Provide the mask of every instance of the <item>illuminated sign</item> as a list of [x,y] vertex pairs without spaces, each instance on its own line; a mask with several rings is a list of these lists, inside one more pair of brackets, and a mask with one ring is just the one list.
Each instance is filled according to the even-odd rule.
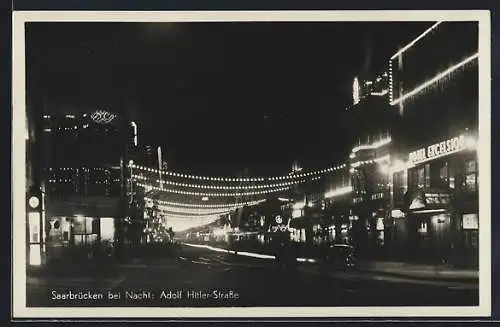
[[34,209],[38,207],[40,202],[38,198],[39,197],[33,196],[29,199],[29,203],[30,207]]
[[98,110],[91,114],[91,116],[92,120],[97,123],[101,123],[105,124],[109,123],[114,119],[115,119],[117,115],[114,114],[103,110]]
[[410,152],[408,160],[410,164],[416,164],[424,162],[441,157],[464,150],[466,147],[466,139],[464,135],[462,135],[434,144],[428,146],[412,152]]
[[356,76],[353,82],[353,90],[352,94],[353,98],[353,104],[355,105],[359,103],[360,101],[360,86],[359,81],[357,77]]
[[449,194],[445,193],[427,193],[418,192],[412,200],[409,206],[409,210],[414,210],[426,208],[429,205],[440,206],[444,206],[450,203],[451,198]]
[[425,197],[427,205],[428,204],[447,204],[450,202],[450,198],[449,194],[441,193],[425,193]]
[[282,217],[278,215],[278,216],[275,217],[275,220],[277,224],[281,224],[283,221]]
[[463,229],[478,229],[479,227],[478,219],[478,215],[474,213],[475,214],[463,214],[462,220],[463,219],[462,223]]
[[426,205],[424,200],[422,196],[416,196],[412,201],[409,207],[410,210],[420,209],[425,208]]

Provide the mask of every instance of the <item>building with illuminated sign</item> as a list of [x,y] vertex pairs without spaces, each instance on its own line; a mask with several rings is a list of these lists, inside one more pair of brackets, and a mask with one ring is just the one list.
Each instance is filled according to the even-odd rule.
[[[403,257],[424,258],[434,258],[440,261],[452,261],[463,258],[477,258],[479,216],[478,207],[478,176],[476,147],[478,124],[478,22],[437,22],[429,24],[429,28],[394,54],[389,60],[390,84],[390,103],[401,119],[393,131],[394,149],[391,162],[393,202],[391,247]],[[455,41],[458,35],[461,42]]]
[[350,143],[353,147],[348,159],[351,191],[347,213],[340,215],[345,217],[345,221],[338,225],[346,226],[350,236],[349,241],[358,248],[358,252],[362,255],[371,255],[382,251],[387,233],[384,222],[390,207],[389,177],[387,173],[387,168],[391,160],[393,127],[397,125],[400,117],[391,107],[389,101],[389,89],[390,83],[389,72],[386,67],[382,72],[371,77],[360,78],[356,77],[353,83],[353,105],[348,108],[349,117]]
[[120,232],[123,218],[126,216],[125,185],[127,174],[126,164],[128,151],[133,138],[130,125],[124,117],[110,111],[93,108],[89,109],[69,106],[47,105],[39,115],[41,130],[38,146],[44,154],[40,156],[43,172],[43,182],[46,192],[45,204],[46,222],[45,235],[48,259],[63,255],[69,249],[95,245],[116,245],[121,236]]

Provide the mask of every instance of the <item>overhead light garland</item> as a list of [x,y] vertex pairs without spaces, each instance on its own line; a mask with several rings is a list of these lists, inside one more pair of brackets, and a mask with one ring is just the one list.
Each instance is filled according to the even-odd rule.
[[[324,174],[336,171],[343,169],[347,167],[346,163],[336,166],[314,171],[299,173],[292,174],[288,175],[268,177],[220,177],[200,176],[180,173],[171,171],[164,170],[160,171],[163,175],[181,178],[210,181],[231,182],[256,182],[271,181],[286,180],[295,179]],[[143,171],[148,172],[159,174],[160,172],[159,170],[134,164],[129,164],[129,168],[136,169]]]
[[208,209],[204,209],[205,211],[196,212],[196,208],[194,212],[189,211],[179,210],[179,208],[173,207],[171,207],[159,206],[159,210],[164,213],[169,214],[171,213],[180,215],[182,214],[196,216],[196,217],[206,215],[222,215],[227,214],[237,208],[232,209],[218,210],[212,209],[206,210]]
[[[234,203],[228,204],[194,204],[174,202],[161,200],[158,200],[147,197],[143,199],[147,201],[152,201],[161,204],[175,206],[191,208],[227,208],[235,206],[235,204]],[[266,201],[265,199],[261,199],[261,200],[242,202],[236,205],[243,206],[250,206],[257,205]]]
[[[306,180],[296,180],[288,182],[270,184],[256,185],[243,185],[239,186],[235,185],[231,186],[211,185],[204,185],[198,184],[182,183],[165,180],[161,180],[157,179],[156,182],[168,185],[183,187],[198,188],[202,189],[223,190],[238,190],[245,189],[243,190],[258,189],[263,189],[290,186],[297,184],[306,182]],[[139,180],[148,180],[148,177],[144,176],[136,175],[132,175],[132,178]],[[311,180],[316,180],[319,178],[314,178]]]
[[[186,208],[174,206],[164,205],[158,205],[158,209],[162,210],[176,213],[193,214],[207,214],[214,213],[212,214],[226,213],[242,207],[245,205],[239,204],[234,204],[230,207],[208,208]],[[150,203],[154,201],[149,201]]]
[[159,191],[178,194],[199,196],[220,197],[235,197],[242,196],[261,195],[279,192],[285,191],[289,189],[290,187],[275,188],[262,191],[245,192],[229,193],[208,193],[188,191],[172,189],[169,189],[141,183],[137,183],[137,185],[146,188]]
[[172,214],[166,214],[166,218],[182,219],[186,219],[193,220],[197,218],[198,219],[204,219],[211,218],[215,220],[219,219],[221,218],[217,215],[211,214],[207,215],[193,216],[184,215]]

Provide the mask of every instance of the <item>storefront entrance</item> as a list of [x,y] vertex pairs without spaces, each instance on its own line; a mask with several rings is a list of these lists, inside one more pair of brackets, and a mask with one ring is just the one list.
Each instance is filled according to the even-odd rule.
[[437,263],[443,263],[447,262],[451,259],[453,244],[452,209],[450,201],[451,198],[450,193],[444,190],[426,188],[424,189],[419,189],[414,192],[407,195],[406,217],[408,228],[408,252],[412,258],[421,261],[427,261]]

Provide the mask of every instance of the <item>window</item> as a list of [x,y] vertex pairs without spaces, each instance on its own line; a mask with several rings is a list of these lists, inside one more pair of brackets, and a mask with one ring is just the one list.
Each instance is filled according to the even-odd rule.
[[424,167],[424,173],[425,187],[430,187],[431,185],[430,180],[430,165],[428,162]]
[[425,177],[425,167],[419,167],[418,169],[417,167],[416,173],[417,187],[421,188],[424,187]]
[[448,163],[446,162],[444,162],[442,166],[440,167],[439,178],[441,182],[441,185],[448,187],[449,185],[448,165]]
[[475,160],[467,160],[465,164],[465,172],[464,187],[465,191],[470,192],[476,192],[477,188],[476,175],[477,169]]
[[407,190],[406,179],[406,172],[402,171],[394,174],[394,201],[397,203],[402,203],[404,200],[404,196]]

